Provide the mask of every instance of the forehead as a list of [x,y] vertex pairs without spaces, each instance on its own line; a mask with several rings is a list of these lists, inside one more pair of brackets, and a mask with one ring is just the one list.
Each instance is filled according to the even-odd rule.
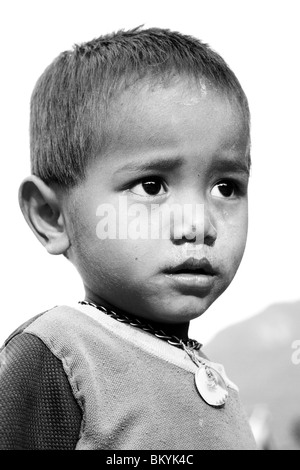
[[126,90],[115,100],[110,109],[108,117],[108,133],[109,151],[122,152],[123,157],[140,150],[142,155],[145,148],[151,149],[154,153],[156,149],[185,154],[198,148],[201,152],[247,147],[249,139],[247,123],[236,99],[209,86],[203,80],[196,83],[189,80],[181,80],[168,86],[153,86],[146,84]]

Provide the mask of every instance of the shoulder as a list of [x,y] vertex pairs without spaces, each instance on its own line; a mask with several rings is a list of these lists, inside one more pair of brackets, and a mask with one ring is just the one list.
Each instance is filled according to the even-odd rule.
[[49,349],[40,338],[25,331],[27,327],[44,314],[39,314],[22,325],[9,336],[2,349],[0,359],[0,449],[74,449],[79,436],[82,416],[81,411],[74,397],[66,375],[61,362]]
[[37,319],[47,312],[49,310],[47,310],[32,317],[28,320],[15,329],[9,336],[5,341],[3,345],[0,350],[0,351],[6,347],[13,338],[19,335],[24,332],[25,329]]

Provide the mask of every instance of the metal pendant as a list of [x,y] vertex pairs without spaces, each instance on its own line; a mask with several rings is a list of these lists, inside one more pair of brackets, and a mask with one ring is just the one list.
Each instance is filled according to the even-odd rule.
[[216,407],[223,407],[228,397],[228,392],[227,387],[224,380],[218,371],[213,368],[206,365],[201,365],[197,370],[195,374],[195,381],[197,389],[200,395],[205,402],[211,406]]

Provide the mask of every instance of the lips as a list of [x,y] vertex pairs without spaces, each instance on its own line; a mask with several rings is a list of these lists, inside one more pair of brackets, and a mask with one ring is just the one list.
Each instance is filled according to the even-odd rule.
[[212,276],[216,275],[216,272],[207,258],[198,259],[191,257],[186,260],[182,263],[174,267],[171,267],[166,270],[166,274],[180,274],[201,275]]
[[191,295],[204,298],[213,290],[216,278],[218,273],[212,266],[208,259],[206,258],[197,259],[192,257],[193,258],[189,258],[179,265],[168,268],[164,273],[168,283],[175,289],[185,295]]

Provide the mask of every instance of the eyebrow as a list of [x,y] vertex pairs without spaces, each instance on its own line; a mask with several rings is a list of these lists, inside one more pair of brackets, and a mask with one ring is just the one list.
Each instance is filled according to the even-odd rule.
[[[114,175],[117,175],[126,171],[135,173],[154,170],[169,171],[178,169],[184,165],[185,161],[184,157],[178,157],[174,158],[154,158],[150,161],[144,162],[137,162],[135,161],[126,163],[126,164],[119,168],[114,172]],[[246,161],[241,161],[241,159],[237,159],[217,158],[214,163],[212,170],[222,172],[231,172],[243,174],[249,176],[250,172],[250,168]]]
[[159,170],[164,171],[177,169],[183,166],[185,159],[181,157],[177,157],[175,158],[154,158],[150,161],[144,162],[135,162],[137,161],[127,163],[115,171],[114,175],[115,174],[121,173],[125,171],[134,172],[140,172],[152,170]]
[[222,172],[231,172],[244,174],[247,176],[251,175],[250,174],[250,164],[243,160],[239,159],[225,159],[221,158],[223,159],[217,159],[214,164],[213,166],[213,170],[216,170]]

